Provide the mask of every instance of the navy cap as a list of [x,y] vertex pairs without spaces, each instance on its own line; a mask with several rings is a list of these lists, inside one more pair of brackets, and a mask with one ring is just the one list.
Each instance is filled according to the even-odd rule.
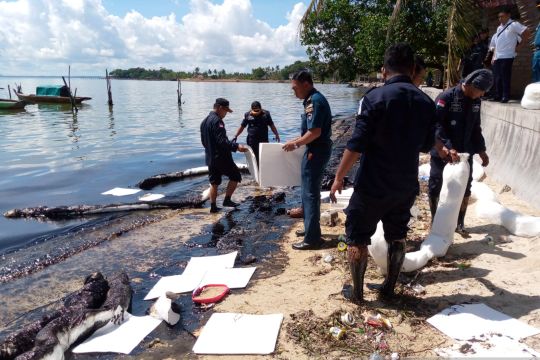
[[251,108],[252,110],[257,109],[261,109],[261,103],[258,101],[253,101],[251,104]]
[[214,107],[215,106],[221,106],[225,108],[228,112],[232,112],[234,111],[229,108],[229,102],[227,99],[223,98],[217,98],[215,101]]
[[492,87],[494,80],[492,71],[487,69],[478,69],[469,74],[464,80],[464,84],[471,85],[480,90],[487,92]]

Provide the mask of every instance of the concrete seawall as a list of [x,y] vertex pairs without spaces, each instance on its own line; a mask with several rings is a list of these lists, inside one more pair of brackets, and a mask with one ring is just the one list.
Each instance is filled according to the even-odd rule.
[[[493,102],[483,101],[481,109],[482,128],[487,148],[487,152],[490,157],[490,163],[486,170],[487,174],[501,184],[508,184],[517,196],[526,201],[535,208],[540,209],[540,110],[525,110],[517,103],[504,104]],[[430,88],[422,88],[433,100],[441,91],[440,89]]]

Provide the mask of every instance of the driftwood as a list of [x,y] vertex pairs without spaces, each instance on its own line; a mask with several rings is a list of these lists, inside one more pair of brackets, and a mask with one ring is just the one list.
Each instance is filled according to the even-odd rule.
[[128,211],[139,211],[159,209],[169,209],[192,208],[201,207],[205,201],[201,196],[189,196],[181,199],[167,200],[160,199],[159,201],[130,203],[126,204],[92,205],[80,205],[52,207],[43,206],[20,209],[13,209],[8,211],[3,214],[6,218],[38,218],[54,220],[58,220],[67,219],[99,214]]
[[132,291],[127,274],[121,272],[107,279],[106,280],[100,272],[89,275],[86,279],[83,287],[77,292],[72,294],[65,299],[62,307],[58,310],[44,316],[39,320],[34,322],[11,334],[0,344],[0,359],[41,359],[64,358],[64,352],[74,343],[88,336],[111,321],[119,325],[124,318],[124,313],[130,307]]
[[[196,208],[201,207],[208,198],[208,189],[200,195],[192,195],[181,198],[161,199],[157,201],[119,204],[97,205],[81,205],[50,207],[46,206],[42,206],[19,209],[13,209],[8,211],[3,214],[5,218],[37,218],[53,220],[60,220],[108,213],[130,211],[141,211],[159,209],[167,209]],[[203,166],[182,171],[158,175],[145,179],[138,184],[138,187],[144,190],[149,190],[158,185],[162,185],[189,177],[208,174],[208,166]],[[243,172],[249,172],[247,165],[243,164],[237,164],[238,168]]]
[[[165,174],[161,174],[150,177],[143,180],[136,185],[141,189],[146,190],[150,190],[155,187],[159,185],[163,185],[190,177],[203,175],[208,174],[208,166],[201,166],[203,167],[191,168],[183,171],[173,172]],[[248,172],[247,165],[243,164],[236,164],[241,172]]]

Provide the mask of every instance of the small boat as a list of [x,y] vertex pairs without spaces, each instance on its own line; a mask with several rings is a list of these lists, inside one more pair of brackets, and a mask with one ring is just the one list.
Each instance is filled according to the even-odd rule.
[[20,101],[8,99],[0,99],[0,110],[2,110],[23,109],[28,103],[27,101],[23,100],[18,100]]
[[[24,100],[30,103],[71,103],[69,88],[66,86],[38,86],[36,89],[36,94],[24,94],[15,90],[15,93],[20,100]],[[74,97],[75,104],[79,104],[83,101],[92,99],[90,97]]]

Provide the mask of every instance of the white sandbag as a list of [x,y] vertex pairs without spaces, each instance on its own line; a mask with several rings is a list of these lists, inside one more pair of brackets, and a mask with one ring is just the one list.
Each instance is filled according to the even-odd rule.
[[[473,174],[472,176],[473,180],[480,181],[485,175],[485,171],[483,166],[478,161],[474,160],[473,161]],[[430,165],[431,164],[428,163],[421,165],[419,167],[419,178],[425,177],[429,177],[430,175]]]
[[387,260],[388,246],[384,238],[384,232],[381,220],[378,222],[376,231],[371,238],[371,245],[368,246],[368,250],[370,254],[379,268],[380,272],[384,275],[387,271]]
[[204,201],[208,200],[209,198],[209,196],[211,188],[210,187],[206,189],[202,192],[201,196],[201,200]]
[[[455,164],[449,164],[444,168],[443,175],[443,185],[439,197],[439,201],[435,217],[432,226],[430,234],[425,242],[433,248],[435,256],[442,256],[446,254],[446,251],[453,241],[453,237],[462,200],[465,192],[470,170],[468,162],[469,154],[463,154],[459,153],[460,162]],[[439,236],[433,240],[429,240],[432,235]],[[445,245],[441,247],[440,240],[445,241]]]
[[478,161],[474,160],[473,161],[473,174],[472,176],[473,180],[478,181],[480,181],[485,175],[485,171],[483,166]]
[[[458,215],[462,200],[465,192],[470,170],[468,163],[469,154],[459,154],[460,158],[460,162],[455,164],[450,164],[445,167],[443,173],[443,183],[441,191],[437,210],[430,233],[418,251],[406,254],[405,260],[401,271],[409,272],[413,271],[424,266],[431,258],[436,257],[444,256],[453,241],[454,233]],[[387,247],[381,224],[379,224],[377,229],[381,228],[381,233],[376,232],[371,239],[371,244],[368,249],[375,262],[380,267],[382,274],[386,273],[387,263]]]
[[518,236],[531,237],[540,235],[540,217],[527,216],[509,209],[497,202],[488,200],[478,200],[476,204],[476,215],[487,220],[491,223],[503,226],[511,233]]
[[404,262],[402,266],[402,272],[410,272],[418,269],[426,265],[428,261],[434,257],[433,252],[429,248],[425,246],[419,250],[411,253],[407,253]]
[[511,233],[518,236],[531,237],[540,235],[540,217],[528,216],[512,210],[500,204],[494,192],[485,184],[473,181],[471,189],[471,197],[477,200],[475,210],[477,216],[481,218],[485,219],[491,223],[505,227]]
[[523,97],[521,101],[521,106],[526,109],[535,110],[540,110],[540,82],[535,82],[537,83],[532,83],[528,85],[525,89]]
[[485,184],[477,181],[473,181],[471,187],[471,198],[472,198],[479,201],[492,201],[497,203],[499,202],[495,193]]

